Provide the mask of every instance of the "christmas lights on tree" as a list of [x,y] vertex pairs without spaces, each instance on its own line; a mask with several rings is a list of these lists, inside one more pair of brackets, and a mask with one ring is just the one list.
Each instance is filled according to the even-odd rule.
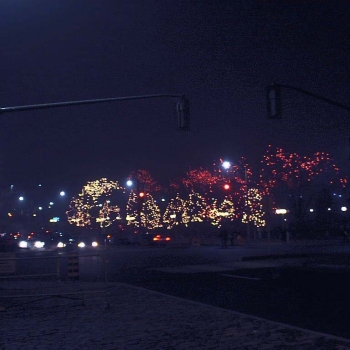
[[67,213],[66,211],[67,217],[69,223],[80,227],[93,226],[95,222],[101,228],[110,226],[115,221],[121,219],[120,214],[120,207],[116,204],[112,205],[110,198],[115,190],[120,190],[124,191],[125,189],[119,185],[117,181],[110,181],[105,178],[99,180],[88,182],[82,189],[77,198],[72,198]]
[[127,203],[126,208],[126,217],[127,225],[134,225],[135,227],[139,227],[140,225],[139,211],[142,209],[140,209],[139,198],[138,196],[132,189],[129,194]]
[[220,228],[225,222],[227,223],[235,220],[236,218],[234,204],[230,198],[225,197],[223,201],[219,204],[219,200],[213,197],[208,205],[207,204],[205,217],[213,226],[217,226]]
[[171,199],[167,206],[163,215],[163,222],[165,226],[169,229],[173,228],[173,227],[182,223],[184,222],[182,221],[185,211],[185,200],[181,199],[179,194],[177,194],[175,199]]
[[153,230],[151,229],[162,227],[160,208],[158,206],[155,202],[151,194],[147,193],[146,196],[146,200],[144,201],[142,205],[141,218],[141,223],[142,227],[149,229]]
[[191,191],[188,196],[188,199],[184,201],[184,210],[182,218],[182,222],[186,227],[191,223],[196,223],[203,222],[205,218],[205,213],[206,207],[207,205],[204,197],[203,197],[198,193]]
[[127,225],[132,225],[136,227],[143,227],[151,230],[155,228],[162,227],[160,208],[158,206],[155,202],[151,194],[147,193],[144,198],[140,202],[140,197],[131,189],[129,196],[126,208],[126,217]]
[[[201,168],[188,170],[185,177],[176,182],[173,180],[171,187],[176,190],[176,196],[169,201],[163,214],[152,196],[152,192],[159,190],[160,186],[155,182],[147,170],[139,170],[130,174],[130,179],[136,179],[133,188],[130,192],[127,200],[123,198],[116,201],[115,192],[121,191],[125,192],[125,188],[119,186],[118,181],[110,181],[105,178],[87,183],[76,198],[71,200],[67,214],[68,222],[79,227],[109,227],[116,221],[125,219],[126,225],[151,229],[164,226],[169,229],[181,225],[187,227],[207,222],[217,227],[233,221],[250,223],[256,227],[265,226],[265,212],[271,213],[272,208],[277,207],[276,203],[283,203],[293,213],[293,200],[298,200],[299,206],[301,196],[312,197],[314,185],[318,183],[334,191],[345,188],[348,183],[348,178],[340,175],[340,170],[326,152],[316,152],[311,157],[301,156],[296,153],[287,153],[281,148],[274,148],[270,144],[256,173],[243,156],[237,162],[224,164],[223,158],[215,162],[212,170]],[[124,219],[122,213],[120,208],[126,209],[126,214]],[[139,196],[141,192],[146,194],[143,198]],[[263,208],[262,202],[267,206]]]
[[216,198],[212,198],[206,208],[206,217],[207,219],[212,225],[217,226],[218,226],[220,221],[220,217],[218,214],[218,203],[217,205],[218,200]]
[[263,197],[263,194],[259,192],[259,190],[254,188],[250,188],[252,189],[249,189],[247,194],[246,209],[243,214],[242,222],[247,223],[251,222],[257,227],[262,227],[266,225],[266,223],[264,217],[265,213],[263,209],[262,201]]

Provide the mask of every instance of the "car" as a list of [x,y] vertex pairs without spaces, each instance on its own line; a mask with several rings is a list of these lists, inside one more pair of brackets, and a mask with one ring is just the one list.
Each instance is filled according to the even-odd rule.
[[22,235],[21,239],[18,242],[18,247],[21,249],[43,249],[45,245],[45,238],[40,234],[36,232],[32,232],[26,236]]
[[75,239],[71,235],[56,231],[52,232],[53,231],[44,231],[32,232],[27,236],[23,239],[19,240],[18,245],[21,249],[53,251],[56,250],[74,250],[75,246]]
[[101,237],[96,237],[82,236],[78,238],[77,238],[76,242],[79,249],[95,249],[100,248],[105,246],[105,243],[103,238]]
[[161,233],[155,233],[153,234],[149,234],[149,238],[150,245],[169,245],[172,239],[170,235],[168,235]]
[[76,240],[74,237],[69,234],[61,232],[55,231],[57,232],[52,232],[47,235],[45,245],[45,250],[75,250],[77,247]]

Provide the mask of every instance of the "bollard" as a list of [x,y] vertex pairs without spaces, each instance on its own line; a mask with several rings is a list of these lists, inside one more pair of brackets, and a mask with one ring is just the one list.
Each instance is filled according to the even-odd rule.
[[72,280],[78,280],[79,278],[79,255],[75,253],[68,255],[68,278]]

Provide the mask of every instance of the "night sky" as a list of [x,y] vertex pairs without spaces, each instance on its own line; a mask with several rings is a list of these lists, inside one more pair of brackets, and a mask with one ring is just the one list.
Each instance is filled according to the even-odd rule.
[[162,183],[184,173],[190,167],[210,167],[213,161],[225,157],[233,161],[245,155],[250,163],[258,163],[269,143],[303,155],[310,155],[317,151],[328,151],[346,173],[349,169],[350,113],[291,90],[282,90],[284,115],[282,120],[266,120],[265,88],[273,82],[296,86],[348,105],[350,93],[350,1],[302,0],[257,1],[243,0],[222,1],[134,0],[127,1],[111,0],[58,1],[36,0],[1,0],[0,7],[2,18],[0,24],[1,46],[1,107],[87,99],[155,94],[185,94],[191,103],[191,131],[187,133],[177,130],[175,119],[175,99],[141,100],[98,105],[1,114],[0,156],[1,160],[1,187],[14,185],[24,187],[41,183],[48,186],[69,187],[77,191],[88,181],[103,177],[123,181],[132,170],[146,169]]

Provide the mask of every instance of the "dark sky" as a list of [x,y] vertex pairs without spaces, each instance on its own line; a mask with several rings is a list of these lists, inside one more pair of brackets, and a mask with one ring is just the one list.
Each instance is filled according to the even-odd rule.
[[253,163],[259,161],[268,143],[307,155],[317,151],[327,151],[348,173],[350,124],[349,112],[289,90],[283,90],[284,120],[270,121],[266,119],[265,88],[273,82],[295,86],[349,105],[350,49],[350,1],[302,0],[257,1],[243,0],[236,1],[120,0],[51,1],[1,0],[0,7],[2,18],[0,24],[1,46],[1,107],[85,99],[154,94],[185,94],[191,102],[191,132],[183,133],[176,129],[174,108],[176,99],[141,100],[99,105],[14,113],[1,115],[1,182],[6,185],[14,183],[23,186],[40,183],[57,186],[81,186],[86,181],[105,176],[121,181],[133,170],[147,168],[157,180],[164,182],[186,171],[189,167],[210,166],[213,160],[226,156],[233,161],[244,155]]

